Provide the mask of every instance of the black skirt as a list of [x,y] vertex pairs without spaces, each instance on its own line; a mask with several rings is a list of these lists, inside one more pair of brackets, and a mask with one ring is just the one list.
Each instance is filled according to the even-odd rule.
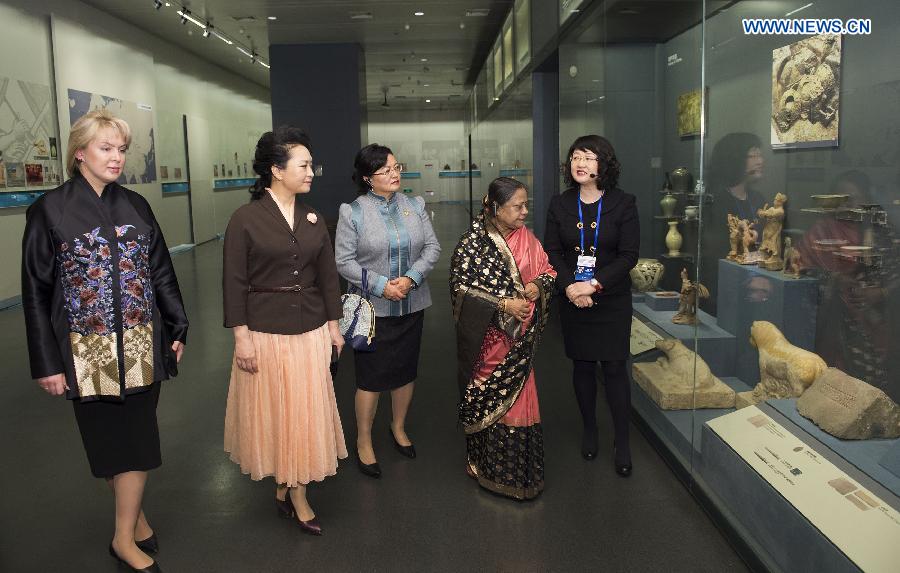
[[630,338],[632,318],[632,300],[630,291],[619,295],[594,297],[594,307],[578,308],[563,295],[558,298],[559,310],[566,355],[569,359],[589,361],[611,361],[628,359],[630,351]]
[[418,311],[401,317],[377,317],[375,321],[375,338],[376,350],[372,352],[354,352],[357,388],[371,392],[379,392],[399,388],[417,379],[417,374],[424,318],[424,311]]
[[145,391],[127,395],[123,402],[96,401],[83,403],[78,400],[73,401],[75,415],[92,474],[99,478],[110,478],[120,473],[131,471],[147,471],[161,466],[160,443],[156,413],[161,383],[157,381]]

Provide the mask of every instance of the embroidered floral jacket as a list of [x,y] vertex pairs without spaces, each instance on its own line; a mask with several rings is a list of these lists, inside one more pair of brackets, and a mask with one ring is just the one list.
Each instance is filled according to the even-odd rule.
[[122,400],[127,394],[146,390],[153,382],[166,379],[175,372],[172,340],[185,342],[188,325],[178,284],[165,241],[147,201],[140,195],[113,182],[98,196],[84,178],[79,175],[45,194],[28,209],[23,242],[22,291],[32,378],[64,373],[68,387],[67,398],[86,401],[100,399]]

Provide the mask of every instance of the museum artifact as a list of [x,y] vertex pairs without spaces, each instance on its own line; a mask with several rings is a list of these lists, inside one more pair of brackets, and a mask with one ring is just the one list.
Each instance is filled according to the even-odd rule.
[[699,212],[699,207],[696,205],[686,205],[684,209],[685,220],[697,220]]
[[669,229],[665,237],[665,244],[668,249],[668,256],[680,256],[680,247],[682,246],[683,240],[682,236],[678,230],[678,220],[668,221]]
[[662,189],[659,191],[664,195],[660,201],[661,212],[664,217],[673,217],[677,203],[677,199],[672,193],[672,185],[669,177],[669,173],[665,173],[665,180]]
[[666,410],[676,410],[698,408],[730,408],[734,406],[736,392],[714,376],[706,362],[677,339],[664,339],[656,341],[655,347],[665,354],[653,362],[635,363],[633,367],[633,377],[635,381],[660,408]]
[[677,167],[671,174],[671,184],[673,189],[676,194],[687,194],[691,192],[693,188],[693,175],[684,167]]
[[726,257],[727,260],[734,261],[738,261],[738,251],[741,245],[741,231],[739,225],[740,219],[736,216],[729,213],[727,217],[728,233],[730,250]]
[[784,241],[785,243],[783,259],[784,263],[783,272],[784,275],[794,278],[800,278],[802,270],[802,263],[801,252],[792,246],[792,238],[788,237]]
[[758,232],[754,229],[751,221],[747,220],[738,220],[737,224],[739,236],[739,249],[735,260],[741,264],[748,265],[757,263],[759,259],[759,255],[755,248],[757,244],[758,236]]
[[649,258],[639,258],[636,264],[629,273],[634,287],[637,291],[642,292],[655,291],[664,273],[664,266],[658,260]]
[[827,368],[797,401],[797,407],[800,414],[809,419],[826,432],[838,438],[860,440],[876,438],[900,438],[900,407],[880,389],[874,387],[835,368]]
[[780,148],[798,146],[808,147],[837,145],[839,128],[839,98],[841,71],[841,36],[824,34],[804,39],[787,46],[773,50],[772,89],[772,119],[771,142],[773,147]]
[[750,391],[737,393],[736,408],[754,405],[769,398],[782,398],[799,397],[827,368],[826,363],[816,354],[792,345],[773,323],[766,321],[754,321],[751,326],[750,343],[759,350],[760,382]]
[[684,93],[679,95],[677,99],[677,128],[679,137],[699,136],[701,132],[701,121],[702,95],[700,89]]
[[819,195],[812,195],[811,198],[816,206],[823,209],[836,209],[840,207],[849,200],[849,194],[821,194]]
[[784,262],[781,256],[781,234],[783,227],[785,215],[784,205],[788,198],[783,193],[777,193],[770,208],[766,203],[756,214],[764,221],[763,236],[759,250],[761,257],[759,266],[768,270],[776,271],[784,269]]
[[696,324],[697,320],[696,316],[698,299],[708,298],[710,294],[707,288],[698,282],[691,281],[686,268],[683,268],[681,272],[682,283],[678,310],[672,318],[672,322],[676,324],[691,325]]

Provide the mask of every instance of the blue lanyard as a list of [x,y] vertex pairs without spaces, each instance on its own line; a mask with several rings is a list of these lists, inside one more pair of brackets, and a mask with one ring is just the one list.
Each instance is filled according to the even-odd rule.
[[[597,212],[595,227],[594,246],[592,255],[595,256],[597,251],[599,234],[599,225],[602,209],[602,203],[603,197],[601,196],[598,201]],[[582,205],[582,202],[579,196],[578,201],[579,225],[581,249],[581,254],[584,255],[584,245],[585,241],[584,232],[584,225]]]

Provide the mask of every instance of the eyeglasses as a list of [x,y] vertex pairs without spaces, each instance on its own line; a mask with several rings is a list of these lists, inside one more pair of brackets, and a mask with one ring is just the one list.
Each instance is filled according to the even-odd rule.
[[599,161],[598,157],[594,156],[578,155],[572,155],[569,160],[573,163],[590,162],[594,162]]
[[395,166],[384,169],[386,170],[373,173],[373,175],[377,175],[381,176],[386,175],[390,175],[394,173],[398,174],[402,173],[403,169],[402,164],[396,164]]

